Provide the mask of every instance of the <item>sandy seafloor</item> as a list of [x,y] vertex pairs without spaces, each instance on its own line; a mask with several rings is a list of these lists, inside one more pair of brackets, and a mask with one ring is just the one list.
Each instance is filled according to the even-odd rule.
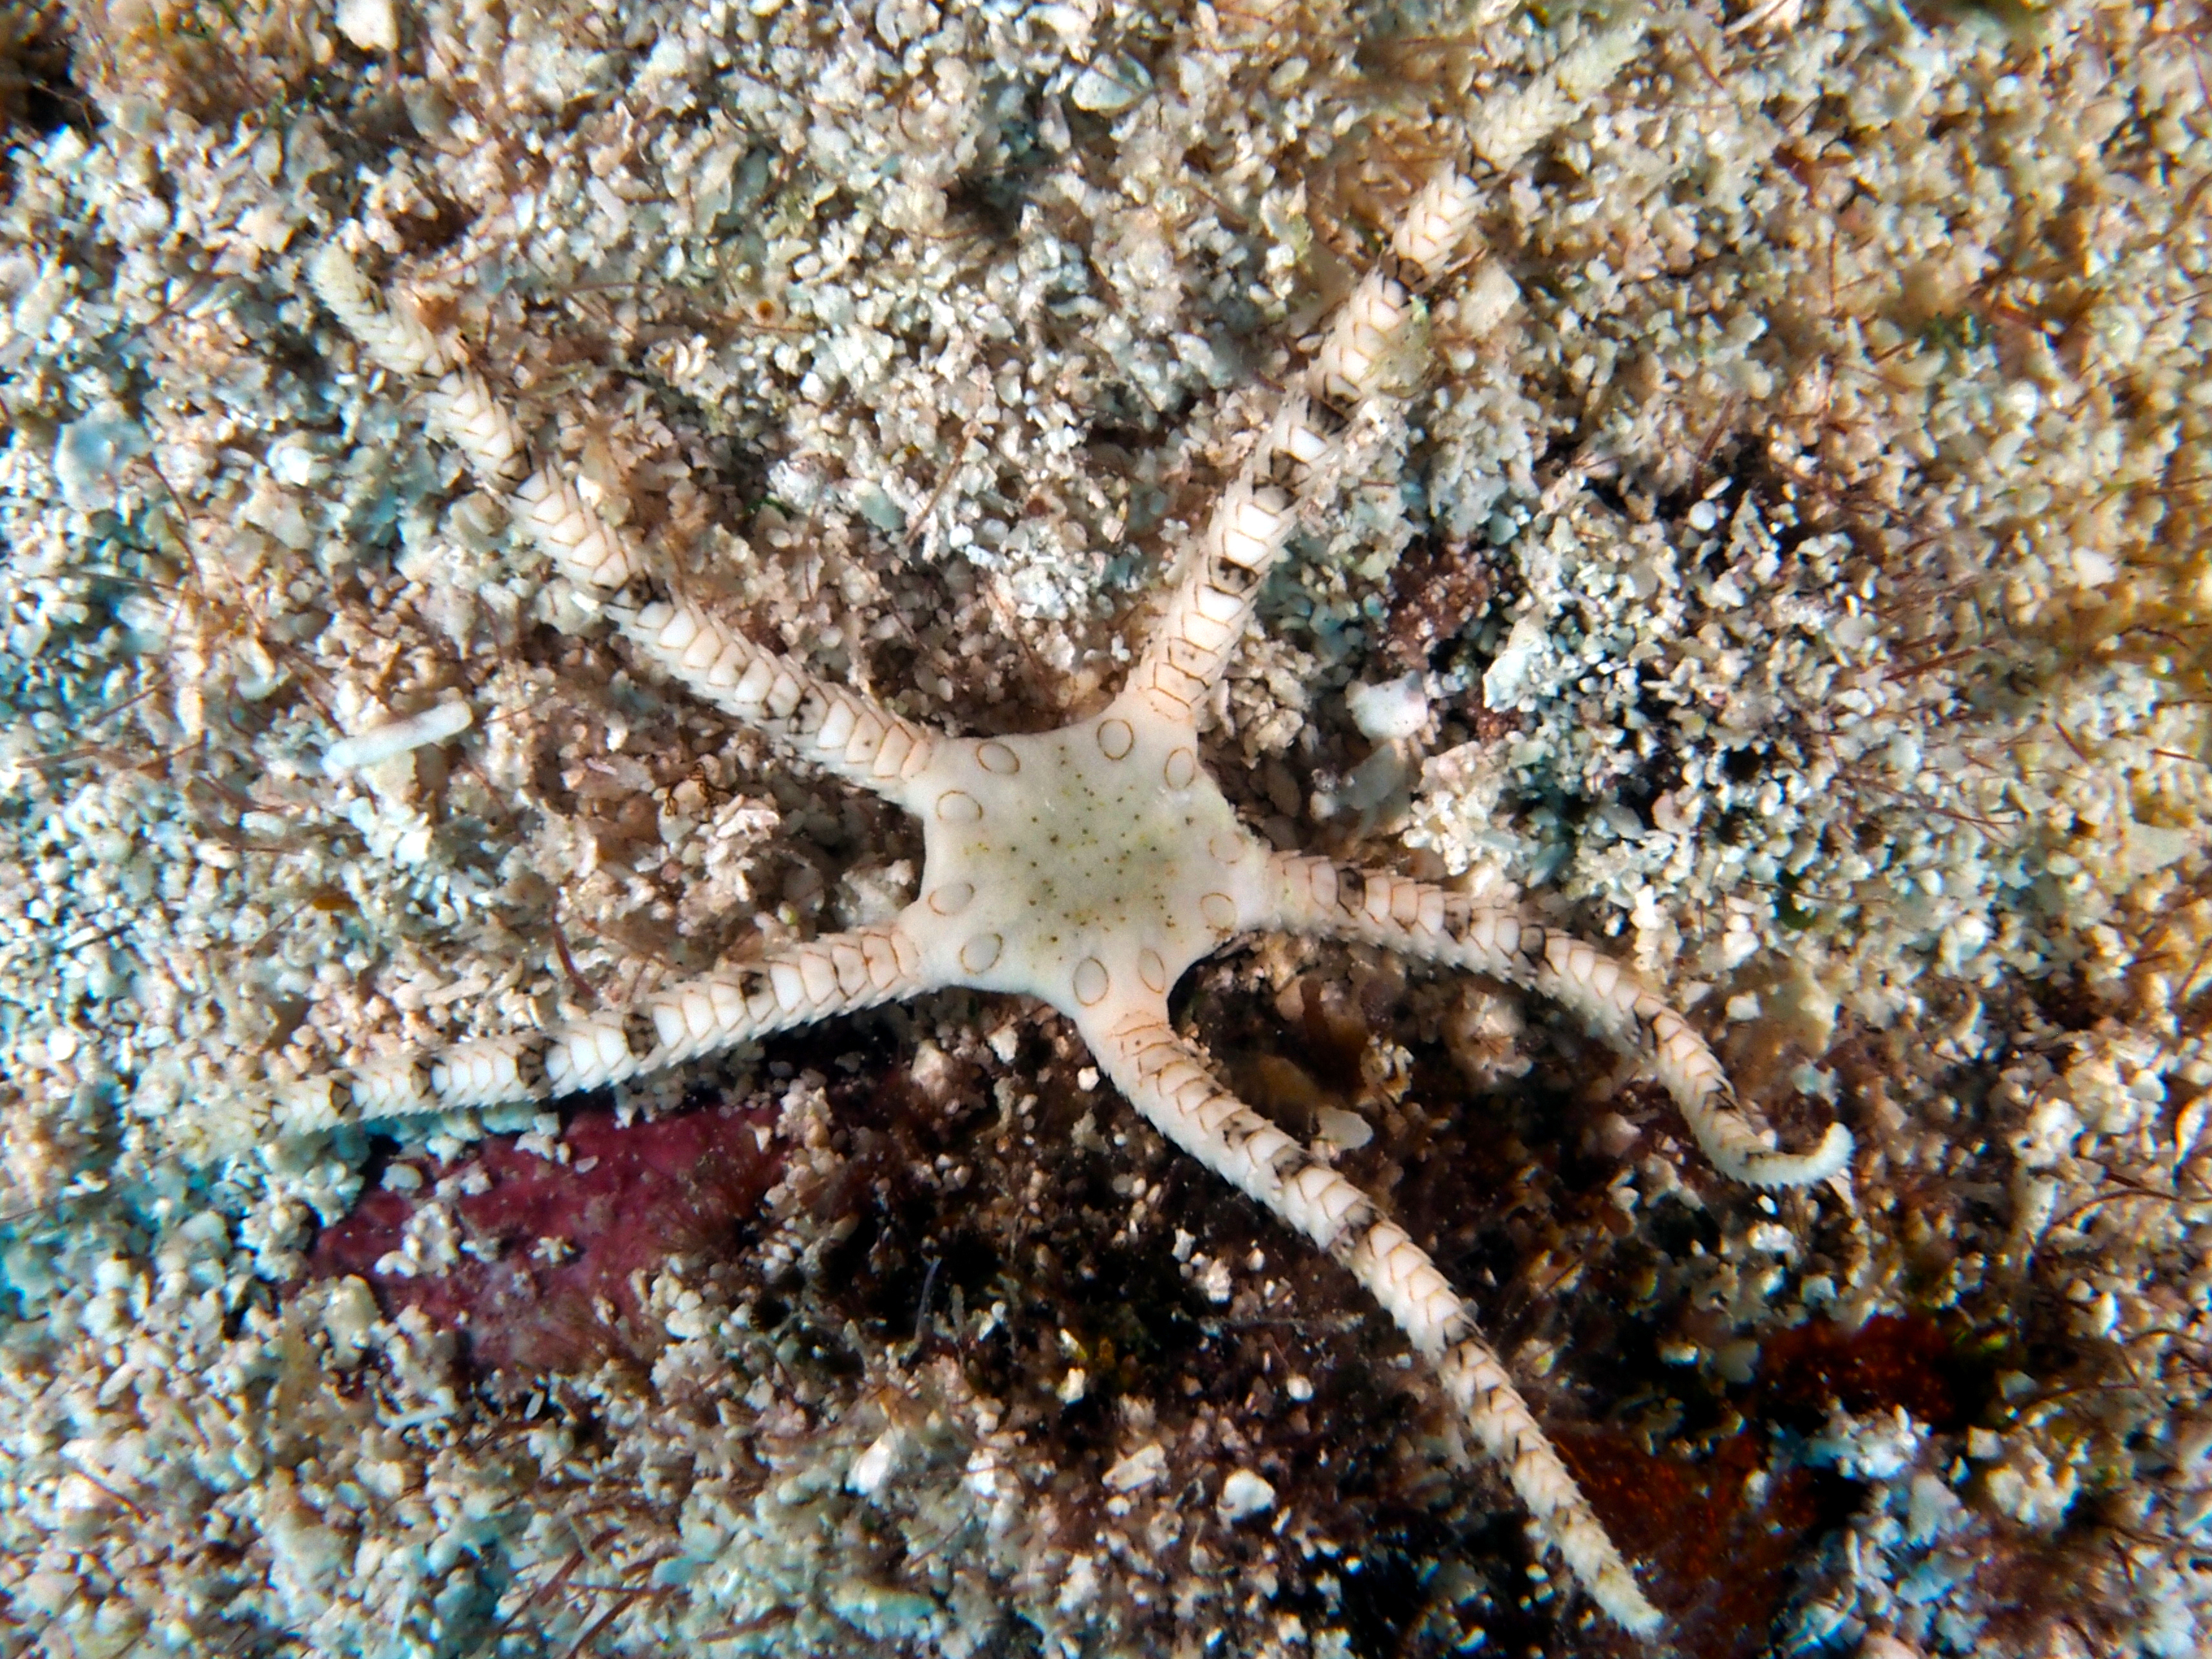
[[[830,1024],[569,1107],[309,1134],[269,1108],[272,1088],[382,1051],[554,1021],[779,939],[880,917],[911,894],[914,829],[633,670],[307,290],[304,257],[340,228],[386,295],[453,332],[598,501],[754,634],[918,715],[973,732],[1048,727],[1116,687],[1179,548],[1236,464],[1254,407],[1427,168],[1569,44],[1632,15],[1566,6],[642,5],[82,2],[5,11],[0,181],[0,1654],[1623,1654],[1638,1651],[1538,1559],[1497,1474],[1468,1459],[1421,1367],[1342,1274],[1139,1127],[1055,1017],[964,993]],[[2184,1655],[2212,1643],[2212,94],[2203,6],[1767,3],[1656,14],[1644,48],[1490,191],[1468,272],[1436,290],[1395,401],[1360,418],[1344,483],[1311,509],[1212,718],[1210,764],[1270,839],[1495,889],[1631,958],[1709,1035],[1745,1096],[1796,1140],[1839,1116],[1860,1145],[1848,1183],[1765,1199],[1716,1176],[1652,1083],[1550,1007],[1362,951],[1265,939],[1194,971],[1176,1007],[1238,1088],[1374,1190],[1465,1291],[1657,1602],[1677,1653]],[[450,741],[333,775],[332,743],[458,698],[472,723]],[[1345,689],[1415,673],[1427,718],[1395,750],[1360,735]]]

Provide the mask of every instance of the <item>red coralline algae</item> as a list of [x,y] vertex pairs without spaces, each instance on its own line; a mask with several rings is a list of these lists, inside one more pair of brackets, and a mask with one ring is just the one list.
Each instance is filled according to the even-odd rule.
[[1811,1430],[1838,1404],[1861,1415],[1903,1407],[1925,1425],[1955,1430],[1972,1419],[1987,1386],[1935,1320],[1918,1315],[1879,1316],[1854,1328],[1820,1319],[1765,1335],[1758,1376],[1727,1397],[1743,1425],[1696,1458],[1645,1450],[1637,1436],[1602,1426],[1559,1431],[1559,1449],[1606,1524],[1649,1572],[1649,1593],[1667,1613],[1677,1649],[1698,1659],[1749,1659],[1768,1646],[1773,1620],[1792,1591],[1806,1542],[1843,1520],[1858,1503],[1859,1486],[1842,1477],[1772,1455],[1775,1430]]
[[449,1202],[468,1249],[447,1273],[412,1277],[376,1271],[376,1262],[399,1247],[408,1221],[428,1196],[382,1189],[366,1195],[350,1216],[322,1231],[310,1256],[309,1278],[359,1274],[374,1287],[386,1316],[410,1306],[463,1334],[471,1364],[483,1372],[530,1373],[571,1370],[611,1353],[647,1358],[659,1344],[657,1324],[640,1318],[642,1289],[668,1258],[725,1248],[750,1220],[781,1168],[781,1151],[765,1137],[773,1111],[725,1106],[621,1127],[608,1109],[577,1112],[562,1135],[571,1158],[565,1165],[520,1149],[514,1136],[491,1139],[463,1162],[426,1172],[434,1184],[448,1182]]
[[1902,1407],[1923,1425],[1945,1431],[1964,1428],[1988,1392],[1987,1365],[1963,1355],[1937,1322],[1923,1315],[1905,1314],[1874,1316],[1855,1329],[1819,1319],[1764,1336],[1757,1393],[1767,1415],[1803,1429],[1825,1419],[1831,1401],[1859,1414]]
[[1644,1452],[1632,1436],[1600,1428],[1561,1432],[1559,1449],[1598,1511],[1632,1556],[1645,1565],[1652,1598],[1666,1611],[1677,1650],[1700,1659],[1749,1659],[1766,1650],[1772,1620],[1789,1595],[1802,1547],[1808,1537],[1839,1521],[1850,1510],[1851,1487],[1837,1477],[1794,1467],[1768,1472],[1765,1436],[1739,1431],[1697,1462]]

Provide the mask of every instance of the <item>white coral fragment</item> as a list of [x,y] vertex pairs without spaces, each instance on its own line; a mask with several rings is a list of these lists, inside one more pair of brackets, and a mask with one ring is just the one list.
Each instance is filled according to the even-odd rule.
[[1158,1480],[1166,1471],[1166,1454],[1158,1443],[1149,1443],[1121,1459],[1104,1474],[1103,1482],[1109,1491],[1124,1494],[1142,1489]]
[[2071,1465],[2055,1468],[2039,1448],[2014,1439],[2003,1462],[1988,1473],[1985,1484],[1990,1501],[2001,1513],[2024,1526],[2040,1530],[2056,1528],[2064,1519],[2078,1491],[2078,1478]]
[[465,702],[450,698],[418,714],[386,724],[335,743],[325,752],[323,764],[327,775],[337,776],[368,767],[432,744],[442,742],[468,729],[473,723],[473,713]]
[[374,1295],[365,1280],[349,1274],[332,1283],[324,1300],[321,1319],[322,1328],[331,1345],[333,1360],[342,1368],[356,1364],[365,1352],[380,1315]]

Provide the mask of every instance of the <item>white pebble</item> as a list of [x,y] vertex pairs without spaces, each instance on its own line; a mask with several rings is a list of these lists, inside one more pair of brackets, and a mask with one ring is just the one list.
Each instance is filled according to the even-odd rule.
[[334,20],[338,29],[353,46],[364,52],[395,52],[399,44],[398,19],[393,0],[337,0]]
[[1424,687],[1424,676],[1417,672],[1374,686],[1355,681],[1346,689],[1346,702],[1357,728],[1372,742],[1407,739],[1419,733],[1428,717],[1429,707]]
[[1246,1469],[1235,1470],[1224,1481],[1216,1511],[1224,1522],[1233,1523],[1271,1509],[1275,1502],[1275,1489],[1265,1479]]
[[1151,77],[1142,67],[1126,57],[1119,57],[1104,64],[1086,68],[1077,79],[1069,95],[1078,108],[1099,114],[1115,114],[1129,107],[1152,91]]
[[887,1429],[854,1461],[845,1480],[848,1489],[864,1497],[872,1497],[882,1488],[902,1459],[905,1437],[902,1431],[896,1427]]
[[116,477],[128,460],[148,453],[150,446],[144,431],[134,422],[117,415],[94,414],[61,427],[52,462],[67,505],[79,511],[102,511],[116,504]]

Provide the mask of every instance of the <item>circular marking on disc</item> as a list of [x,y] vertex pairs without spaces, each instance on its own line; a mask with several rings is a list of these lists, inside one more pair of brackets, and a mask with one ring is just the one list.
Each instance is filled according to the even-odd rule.
[[986,771],[1000,775],[1011,776],[1019,772],[1021,762],[1014,751],[1005,744],[994,741],[988,741],[978,744],[975,752],[978,762]]
[[1077,966],[1073,976],[1073,988],[1078,1001],[1085,1007],[1094,1006],[1104,997],[1109,987],[1109,975],[1104,965],[1096,957],[1087,957]]
[[979,974],[988,970],[999,958],[1002,947],[1002,939],[998,933],[982,933],[971,938],[962,947],[959,955],[960,964],[969,972]]
[[1233,931],[1237,920],[1237,906],[1228,895],[1218,892],[1208,892],[1199,901],[1201,914],[1207,925],[1218,932]]
[[1170,754],[1164,764],[1164,774],[1166,783],[1170,788],[1178,790],[1188,787],[1197,774],[1197,759],[1194,750],[1188,747],[1178,747]]
[[982,806],[973,796],[957,789],[946,791],[939,797],[936,808],[938,816],[942,821],[956,823],[970,823],[979,821],[982,815]]
[[1127,721],[1118,718],[1110,718],[1102,722],[1097,729],[1097,735],[1100,748],[1109,759],[1118,761],[1128,755],[1133,744],[1133,729]]
[[1244,851],[1243,838],[1235,831],[1224,830],[1217,833],[1208,842],[1209,851],[1216,860],[1226,865],[1237,863]]
[[1164,994],[1167,988],[1166,967],[1164,960],[1157,951],[1146,946],[1140,953],[1139,959],[1139,974],[1143,983],[1156,994]]
[[956,880],[934,888],[927,896],[928,907],[936,914],[945,916],[951,916],[963,909],[973,898],[975,890],[972,884],[965,881]]

